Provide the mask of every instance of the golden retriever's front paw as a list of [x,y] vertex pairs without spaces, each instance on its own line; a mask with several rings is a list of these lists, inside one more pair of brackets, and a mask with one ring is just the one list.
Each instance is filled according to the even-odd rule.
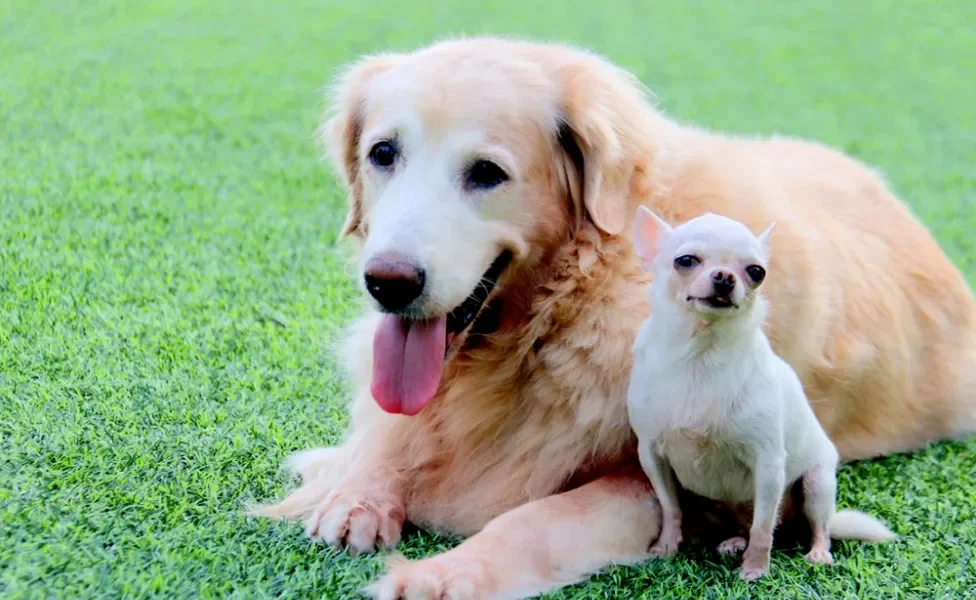
[[392,548],[398,543],[405,518],[405,512],[402,506],[391,498],[372,496],[366,493],[345,492],[341,490],[330,494],[306,519],[306,533],[312,540],[320,540],[331,546],[339,548],[345,547],[353,555],[372,551],[377,548]]
[[400,558],[391,560],[387,574],[363,591],[376,600],[485,600],[491,597],[478,574],[481,571],[464,561],[457,560],[445,555],[412,563]]

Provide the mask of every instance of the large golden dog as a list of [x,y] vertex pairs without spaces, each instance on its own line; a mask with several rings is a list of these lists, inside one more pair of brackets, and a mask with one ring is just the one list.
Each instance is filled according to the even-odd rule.
[[724,136],[674,123],[648,104],[636,79],[594,55],[567,47],[492,39],[443,42],[417,52],[369,57],[353,65],[340,80],[333,113],[321,130],[348,188],[350,206],[343,232],[358,241],[362,281],[376,309],[354,327],[344,353],[355,388],[350,434],[342,446],[299,453],[290,462],[302,485],[281,503],[260,509],[264,515],[304,519],[309,537],[358,552],[396,545],[404,522],[473,536],[449,552],[414,563],[398,562],[371,589],[379,598],[518,598],[568,583],[613,562],[641,560],[659,530],[659,512],[652,489],[636,465],[625,400],[634,334],[649,312],[644,289],[647,283],[629,241],[630,220],[641,203],[676,223],[710,210],[740,220],[757,232],[777,222],[767,291],[772,310],[766,328],[776,350],[799,374],[819,419],[846,460],[897,452],[976,430],[976,304],[968,287],[929,234],[873,171],[831,149],[805,141]]

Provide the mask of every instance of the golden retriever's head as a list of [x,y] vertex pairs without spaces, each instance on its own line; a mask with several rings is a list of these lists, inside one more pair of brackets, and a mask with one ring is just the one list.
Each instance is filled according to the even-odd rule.
[[643,193],[656,116],[634,78],[594,55],[560,46],[490,39],[445,42],[414,53],[383,55],[364,59],[350,67],[339,81],[334,114],[321,129],[349,189],[350,209],[342,233],[359,239],[363,283],[379,309],[389,315],[380,326],[374,345],[375,361],[385,365],[374,373],[373,394],[386,410],[411,414],[420,410],[436,390],[446,350],[454,336],[468,326],[496,285],[504,286],[506,273],[534,261],[582,227],[596,228],[603,235],[618,235],[627,229],[639,193]]

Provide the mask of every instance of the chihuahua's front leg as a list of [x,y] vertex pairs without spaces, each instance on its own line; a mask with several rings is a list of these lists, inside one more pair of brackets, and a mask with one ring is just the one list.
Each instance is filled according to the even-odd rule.
[[651,482],[657,495],[662,511],[662,525],[660,535],[649,551],[650,556],[669,558],[675,554],[682,540],[681,525],[681,514],[676,486],[671,468],[666,459],[653,449],[654,440],[648,437],[639,437],[638,452],[641,465]]
[[744,555],[740,577],[747,581],[756,580],[769,570],[770,556],[774,528],[777,521],[781,501],[785,487],[785,451],[780,450],[774,456],[758,456],[753,472],[755,489],[753,522],[751,527],[749,541]]

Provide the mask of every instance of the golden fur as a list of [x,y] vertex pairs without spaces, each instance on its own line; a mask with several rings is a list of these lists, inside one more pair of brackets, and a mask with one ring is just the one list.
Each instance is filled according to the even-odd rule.
[[805,141],[724,136],[673,123],[649,105],[635,79],[594,55],[562,46],[489,39],[444,42],[414,53],[365,58],[341,77],[335,111],[322,130],[349,190],[350,210],[343,232],[368,243],[380,189],[365,169],[363,136],[385,118],[390,95],[429,129],[480,131],[502,149],[517,175],[508,193],[516,198],[481,220],[500,231],[491,247],[511,250],[515,257],[485,309],[498,322],[489,334],[471,333],[446,363],[437,397],[415,418],[383,413],[370,396],[372,332],[379,317],[372,313],[354,327],[345,352],[355,389],[349,438],[338,448],[313,450],[292,458],[303,484],[281,503],[259,509],[267,516],[305,519],[309,535],[357,552],[396,544],[404,520],[473,537],[452,551],[416,563],[397,562],[372,589],[379,598],[518,598],[573,581],[612,562],[640,560],[659,531],[659,512],[651,490],[636,464],[634,438],[627,420],[626,394],[634,335],[647,314],[646,283],[630,244],[630,219],[641,202],[675,224],[711,210],[741,221],[758,233],[775,220],[777,226],[767,293],[772,308],[766,329],[776,351],[798,372],[817,416],[846,460],[906,450],[976,430],[976,307],[971,292],[929,234],[873,171],[833,150]]

